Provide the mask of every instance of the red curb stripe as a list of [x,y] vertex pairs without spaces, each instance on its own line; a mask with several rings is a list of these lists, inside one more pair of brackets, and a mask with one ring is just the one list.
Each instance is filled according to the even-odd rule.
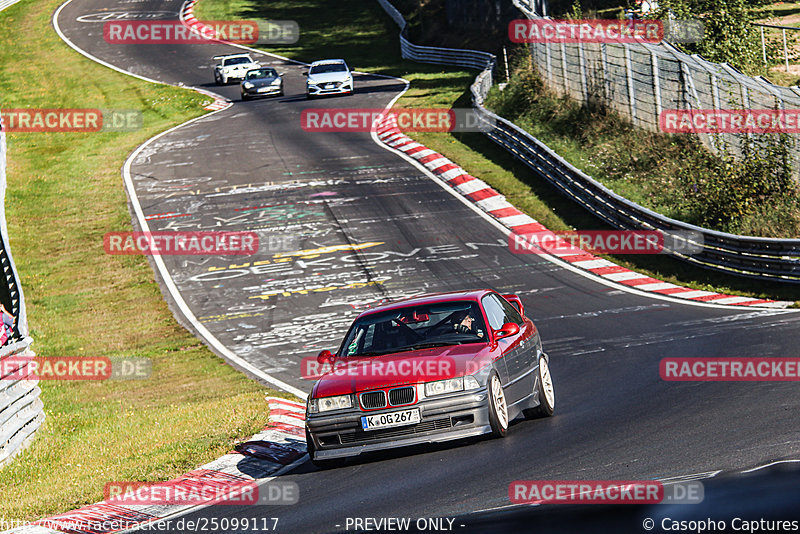
[[701,301],[711,301],[726,298],[736,297],[734,295],[714,294],[715,295],[710,295],[692,298],[688,300]]
[[451,163],[446,163],[442,165],[431,170],[436,174],[442,174],[445,172],[459,168],[458,165]]
[[743,303],[733,304],[736,306],[751,306],[757,304],[759,304],[775,302],[771,300],[760,299],[749,302],[741,302]]
[[499,196],[498,192],[490,188],[485,188],[466,195],[465,196],[476,202],[479,201],[494,197]]
[[694,291],[693,289],[684,287],[678,287],[674,288],[671,288],[656,290],[653,292],[665,295],[670,295],[687,292]]
[[451,179],[448,183],[451,187],[454,187],[470,181],[476,180],[477,179],[468,174],[462,174]]
[[445,157],[438,153],[435,153],[419,158],[418,161],[423,164],[429,163],[431,161],[438,159],[444,158]]
[[631,286],[635,287],[635,286],[654,283],[663,283],[663,281],[648,277],[644,277],[642,278],[638,278],[626,280],[618,281],[624,285]]
[[512,227],[513,231],[518,234],[533,233],[547,231],[547,228],[537,222],[533,222],[535,223],[530,223],[519,225]]
[[523,214],[517,209],[513,207],[505,207],[507,208],[502,208],[494,210],[489,211],[490,214],[497,218],[502,218],[519,215]]
[[404,152],[408,155],[412,155],[416,153],[421,151],[428,150],[427,147],[423,146],[419,146],[410,149]]
[[602,267],[594,269],[589,269],[593,273],[602,276],[609,274],[614,274],[624,272],[633,272],[623,266],[614,266]]
[[580,249],[579,250],[583,253],[569,256],[565,256],[563,259],[570,263],[574,263],[584,261],[591,261],[601,259]]

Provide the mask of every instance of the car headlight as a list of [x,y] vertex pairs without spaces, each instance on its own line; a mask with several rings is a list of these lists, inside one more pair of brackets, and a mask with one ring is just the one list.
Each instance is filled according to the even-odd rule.
[[425,383],[425,397],[440,395],[454,392],[480,388],[480,385],[478,381],[474,376],[469,375],[467,376]]
[[252,83],[248,82],[246,82],[242,85],[247,89],[252,89],[254,87]]
[[463,377],[459,377],[451,379],[425,383],[425,396],[432,396],[461,391],[464,389],[464,381]]
[[279,78],[277,78],[271,82],[271,85],[280,85],[282,80]]
[[341,395],[343,396],[323,397],[310,400],[308,407],[309,413],[316,413],[348,408],[352,407],[351,395]]

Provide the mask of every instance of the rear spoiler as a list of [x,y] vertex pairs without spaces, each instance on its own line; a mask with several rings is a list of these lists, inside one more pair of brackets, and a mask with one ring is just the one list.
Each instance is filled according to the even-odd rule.
[[515,294],[506,294],[501,296],[516,308],[520,313],[520,314],[524,316],[524,307],[522,303],[520,298]]
[[249,54],[241,53],[239,54],[229,54],[213,56],[212,59],[214,60],[218,60],[224,58],[242,56],[249,56]]

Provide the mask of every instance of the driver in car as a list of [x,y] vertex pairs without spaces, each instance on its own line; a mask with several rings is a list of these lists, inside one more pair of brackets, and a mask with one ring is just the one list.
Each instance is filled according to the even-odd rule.
[[480,338],[483,338],[483,332],[474,328],[475,320],[470,310],[465,310],[461,316],[460,322],[457,317],[454,327],[457,332],[467,334],[473,334]]

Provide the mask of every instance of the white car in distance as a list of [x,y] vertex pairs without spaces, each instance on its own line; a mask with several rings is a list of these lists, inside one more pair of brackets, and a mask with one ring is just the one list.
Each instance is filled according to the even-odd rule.
[[307,77],[306,90],[306,96],[309,100],[313,97],[334,94],[352,94],[354,89],[353,77],[351,72],[346,63],[343,59],[318,60],[310,64],[308,71],[304,73]]
[[262,66],[253,60],[249,54],[232,54],[230,55],[222,55],[214,56],[213,59],[220,61],[214,68],[214,74],[216,85],[225,85],[234,80],[243,80],[246,74],[250,70],[259,68]]

